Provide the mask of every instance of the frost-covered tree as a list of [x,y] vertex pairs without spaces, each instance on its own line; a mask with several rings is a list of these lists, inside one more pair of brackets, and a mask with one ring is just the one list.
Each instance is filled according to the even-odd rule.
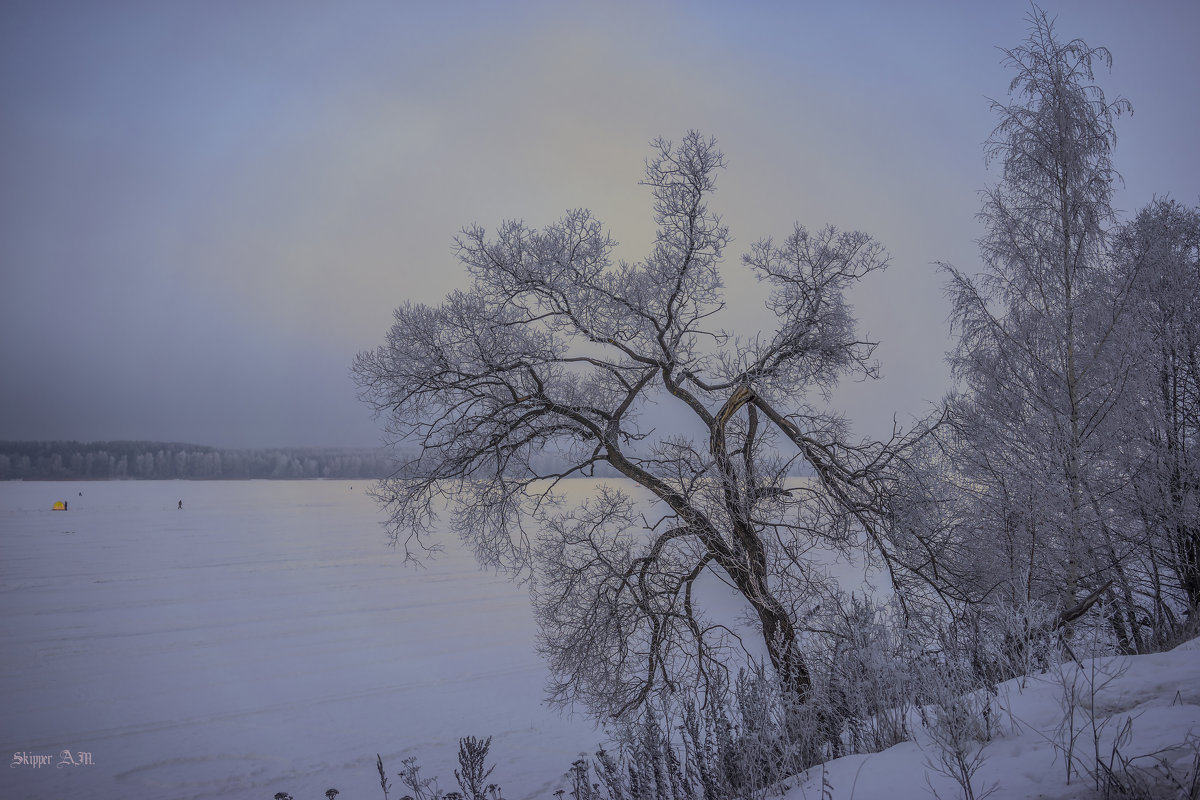
[[1185,608],[1193,618],[1200,613],[1200,209],[1189,209],[1171,200],[1158,200],[1140,212],[1114,237],[1118,280],[1131,283],[1131,311],[1121,332],[1121,341],[1129,350],[1134,372],[1125,392],[1120,417],[1128,437],[1120,451],[1131,479],[1126,508],[1144,529],[1146,545],[1139,553],[1150,582],[1145,593],[1146,617],[1155,621],[1155,631],[1170,631],[1178,626],[1177,611]]
[[1094,81],[1094,64],[1111,65],[1109,51],[1078,40],[1060,41],[1047,14],[1036,8],[1029,14],[1030,32],[1024,43],[1003,53],[1014,72],[1007,103],[992,102],[999,121],[986,145],[987,160],[1002,167],[1001,179],[983,192],[981,255],[985,270],[976,280],[948,266],[954,323],[960,338],[950,360],[961,390],[949,402],[954,440],[951,445],[962,536],[980,544],[977,595],[1013,603],[1050,602],[1066,610],[1105,585],[1126,591],[1121,570],[1130,549],[1115,526],[1109,497],[1120,481],[1109,460],[1111,411],[1117,405],[1128,369],[1114,335],[1128,301],[1128,287],[1112,280],[1106,257],[1106,232],[1114,223],[1111,201],[1116,174],[1111,159],[1115,138],[1114,119],[1130,107],[1122,98],[1110,103]]
[[[843,375],[871,376],[873,343],[860,336],[844,293],[851,284],[886,265],[884,249],[865,233],[796,227],[783,241],[761,240],[743,257],[744,273],[770,287],[765,309],[772,327],[740,338],[720,329],[714,320],[724,306],[720,265],[729,231],[707,204],[724,160],[714,141],[690,131],[678,145],[656,139],[645,173],[659,230],[650,254],[638,263],[613,262],[614,240],[587,210],[575,210],[540,231],[519,222],[505,222],[494,235],[472,226],[457,239],[457,254],[473,282],[435,307],[409,303],[399,308],[384,346],[358,356],[354,369],[362,396],[385,421],[391,436],[420,452],[378,491],[390,515],[391,536],[414,556],[434,547],[435,515],[446,507],[452,527],[485,565],[531,581],[542,649],[555,675],[552,698],[582,702],[596,714],[628,714],[683,683],[703,691],[739,640],[706,615],[695,586],[718,579],[741,597],[778,678],[803,698],[811,690],[810,672],[797,633],[819,577],[804,555],[816,543],[844,547],[866,535],[885,549],[886,504],[900,443],[849,443],[843,419],[820,408],[825,394]],[[563,492],[563,479],[597,474],[602,468],[622,476],[584,499]],[[675,434],[660,434],[645,422],[650,405],[674,419]],[[784,480],[799,460],[816,476],[806,483]]]

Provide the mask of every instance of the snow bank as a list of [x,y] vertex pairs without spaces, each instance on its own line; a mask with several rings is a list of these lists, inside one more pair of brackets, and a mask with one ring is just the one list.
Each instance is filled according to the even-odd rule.
[[[1000,685],[993,703],[998,730],[991,741],[974,749],[981,762],[971,782],[977,798],[994,786],[992,797],[1008,800],[1097,797],[1096,785],[1089,773],[1097,771],[1097,755],[1105,764],[1120,766],[1122,758],[1131,762],[1141,781],[1165,777],[1168,771],[1180,778],[1194,774],[1200,743],[1200,640],[1192,640],[1164,654],[1083,660],[1082,666],[1071,663],[1031,678],[1012,680]],[[956,798],[964,795],[958,783],[938,770],[938,748],[917,723],[915,738],[879,753],[840,758],[800,775],[785,795],[788,800],[827,798],[834,800],[895,800],[924,797]],[[1160,782],[1153,796],[1174,797],[1168,780]],[[1068,782],[1066,752],[1071,752],[1072,771]],[[1072,709],[1066,698],[1077,698]]]

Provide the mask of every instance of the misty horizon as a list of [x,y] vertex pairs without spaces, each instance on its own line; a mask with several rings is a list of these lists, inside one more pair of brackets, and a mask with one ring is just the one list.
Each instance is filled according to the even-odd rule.
[[[361,402],[349,374],[355,355],[381,344],[395,308],[407,301],[435,304],[468,280],[452,253],[454,235],[472,223],[492,230],[509,218],[541,228],[570,208],[589,207],[619,242],[618,257],[635,262],[648,254],[654,231],[650,194],[638,184],[648,141],[696,128],[717,137],[730,162],[712,203],[736,234],[724,263],[730,330],[752,333],[762,310],[738,260],[751,242],[801,224],[863,230],[887,247],[892,263],[852,297],[862,328],[878,341],[882,382],[844,385],[832,400],[867,438],[927,414],[950,387],[948,307],[936,261],[976,272],[979,191],[998,177],[984,165],[982,145],[995,121],[987,98],[1003,99],[1009,79],[997,48],[1024,36],[1027,2],[982,5],[934,4],[918,12],[885,4],[818,8],[696,6],[683,16],[671,5],[564,6],[537,2],[474,7],[468,16],[442,5],[379,3],[356,7],[265,3],[236,10],[197,5],[7,3],[0,11],[0,142],[0,440],[160,440],[228,447],[378,447],[385,434]],[[1116,208],[1126,217],[1159,195],[1194,203],[1200,156],[1192,141],[1200,116],[1200,53],[1188,38],[1200,20],[1195,3],[1159,2],[1126,8],[1063,0],[1046,7],[1066,31],[1112,51],[1113,67],[1095,76],[1109,96],[1130,99],[1136,112],[1118,121]]]

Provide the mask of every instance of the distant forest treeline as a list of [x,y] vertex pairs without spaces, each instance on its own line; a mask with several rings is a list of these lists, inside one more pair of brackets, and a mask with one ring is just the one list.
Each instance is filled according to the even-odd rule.
[[328,478],[333,479],[376,479],[388,476],[394,468],[391,456],[382,449],[332,449],[302,448],[268,449],[225,449],[191,444],[142,441],[115,441],[83,443],[72,441],[0,442],[0,480],[187,479],[191,480],[290,479]]
[[[83,443],[75,441],[0,441],[0,480],[145,480],[346,479],[370,480],[388,477],[397,471],[397,460],[402,464],[415,458],[417,451],[353,448],[300,448],[226,449],[185,443],[146,441],[110,441]],[[550,453],[531,458],[531,464],[544,475],[567,467],[565,460]],[[595,464],[590,475],[596,477],[615,477],[619,475],[609,464]],[[792,475],[811,475],[801,467],[791,470]]]

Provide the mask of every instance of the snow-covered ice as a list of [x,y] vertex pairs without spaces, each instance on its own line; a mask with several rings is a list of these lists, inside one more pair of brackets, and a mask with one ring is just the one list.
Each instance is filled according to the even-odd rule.
[[[479,570],[472,558],[452,547],[424,571],[413,571],[388,544],[378,507],[358,482],[174,482],[0,483],[0,638],[4,704],[0,711],[0,754],[10,766],[0,771],[0,798],[269,798],[281,790],[305,800],[336,786],[345,798],[382,797],[374,760],[379,752],[395,786],[402,758],[415,754],[445,790],[453,789],[458,737],[493,735],[494,776],[509,798],[549,797],[573,759],[596,748],[603,735],[581,718],[569,719],[540,704],[546,672],[534,649],[534,624],[525,591],[504,579]],[[90,753],[93,764],[55,768],[62,750]],[[35,768],[19,756],[52,755],[55,764]],[[49,510],[59,498],[69,502],[68,512]]]
[[[424,776],[439,775],[442,789],[452,790],[458,737],[492,735],[493,777],[511,800],[552,797],[572,759],[597,747],[604,735],[581,718],[567,718],[540,704],[546,672],[534,649],[534,625],[525,591],[502,578],[480,571],[470,556],[454,548],[416,573],[387,544],[380,511],[359,483],[341,482],[107,482],[99,483],[0,483],[0,672],[5,700],[0,708],[0,798],[266,799],[283,790],[300,800],[319,800],[333,786],[348,800],[381,796],[374,756],[381,753],[393,784],[392,798],[405,794],[395,774],[406,756],[418,756]],[[1102,689],[1097,696],[1103,750],[1129,718],[1133,737],[1121,749],[1127,755],[1164,754],[1187,766],[1188,752],[1168,749],[1200,733],[1200,641],[1168,653],[1099,662]],[[1055,747],[1063,681],[1053,674],[1000,686],[1001,732],[985,749],[975,788],[999,787],[993,798],[1087,798],[1092,784],[1082,775],[1066,785],[1064,760]],[[787,800],[829,797],[854,800],[959,797],[956,784],[926,767],[936,751],[916,725],[916,739],[881,753],[842,758],[791,782]],[[61,765],[63,751],[90,754],[91,764]],[[830,569],[849,580],[855,569],[834,563]],[[1091,748],[1090,732],[1082,731],[1078,747]],[[67,512],[49,510],[60,499],[71,503]]]

